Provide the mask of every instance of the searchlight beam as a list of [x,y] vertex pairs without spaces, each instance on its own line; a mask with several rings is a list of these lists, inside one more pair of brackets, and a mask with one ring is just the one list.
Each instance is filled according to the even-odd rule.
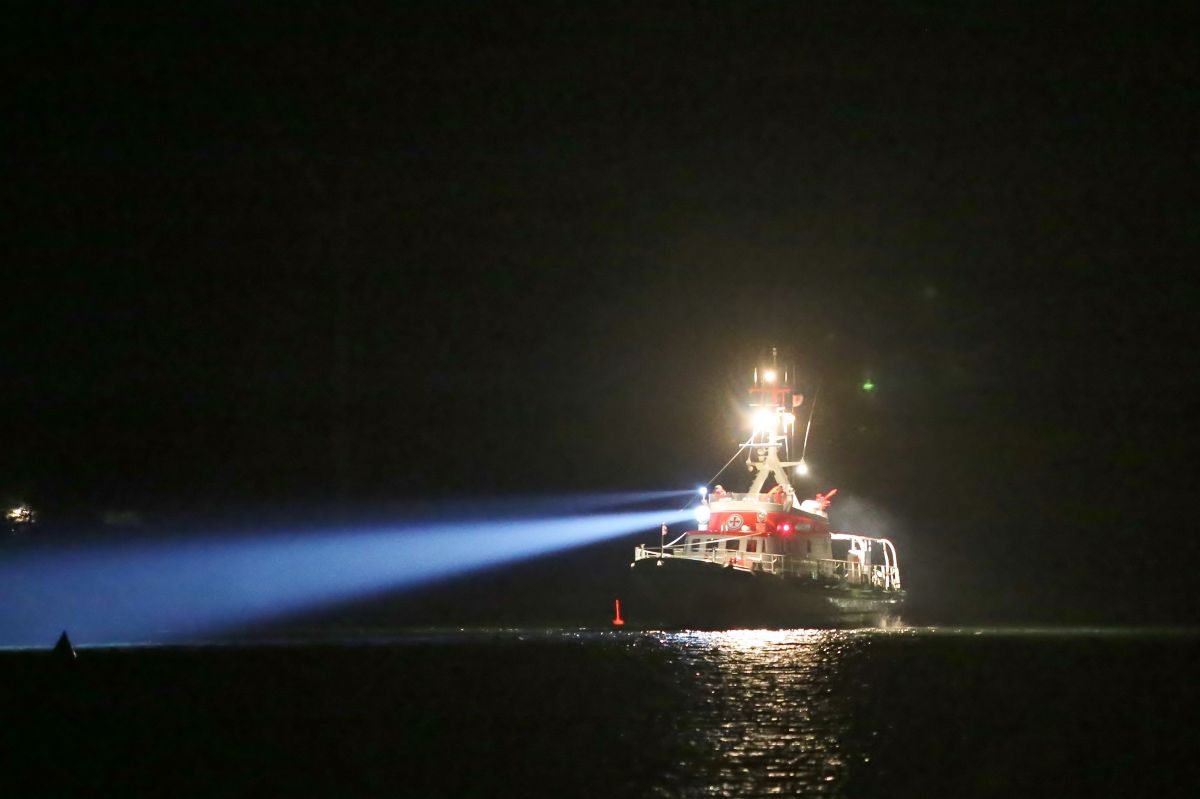
[[89,546],[62,551],[36,550],[0,561],[0,646],[38,645],[58,630],[69,629],[77,644],[188,640],[327,605],[421,586],[474,571],[549,554],[688,519],[686,510],[640,510],[551,517],[459,520],[323,530]]

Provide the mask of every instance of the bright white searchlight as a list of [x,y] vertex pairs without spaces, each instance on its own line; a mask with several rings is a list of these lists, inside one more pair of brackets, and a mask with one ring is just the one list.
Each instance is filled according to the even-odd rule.
[[754,432],[758,433],[774,431],[776,424],[776,414],[769,410],[765,409],[761,409],[753,415],[753,426]]

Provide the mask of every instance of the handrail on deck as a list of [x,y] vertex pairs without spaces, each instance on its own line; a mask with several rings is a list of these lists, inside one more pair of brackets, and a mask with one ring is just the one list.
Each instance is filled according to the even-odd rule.
[[752,552],[706,547],[698,551],[691,551],[687,543],[662,548],[643,546],[635,547],[635,561],[651,558],[679,558],[713,563],[719,565],[774,575],[796,577],[877,588],[887,591],[900,591],[900,579],[898,567],[892,564],[864,564],[853,560],[799,558],[783,554]]
[[720,496],[709,495],[709,500],[710,504],[717,504],[728,501],[743,502],[760,502],[778,505],[787,505],[789,500],[785,497],[782,502],[776,501],[770,493],[734,493],[730,492]]

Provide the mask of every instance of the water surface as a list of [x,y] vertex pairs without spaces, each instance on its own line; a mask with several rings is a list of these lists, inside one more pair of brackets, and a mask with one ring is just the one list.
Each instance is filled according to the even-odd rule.
[[185,646],[84,647],[74,663],[58,664],[43,653],[0,651],[0,711],[6,720],[0,735],[8,782],[19,795],[74,794],[172,795],[471,796],[1066,796],[1192,796],[1200,782],[1190,734],[1197,708],[1197,634],[1188,630],[906,628],[856,631],[801,630],[656,633],[562,630],[383,631]]

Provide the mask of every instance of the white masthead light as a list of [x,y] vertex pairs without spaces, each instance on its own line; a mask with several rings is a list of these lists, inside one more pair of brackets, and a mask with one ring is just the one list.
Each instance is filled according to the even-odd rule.
[[757,411],[753,417],[753,427],[756,432],[763,432],[774,431],[776,424],[776,414],[773,412],[764,408]]

